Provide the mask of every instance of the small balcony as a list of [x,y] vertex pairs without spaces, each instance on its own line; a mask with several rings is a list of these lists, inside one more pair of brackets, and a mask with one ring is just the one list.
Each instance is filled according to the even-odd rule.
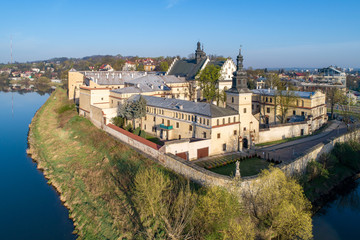
[[172,125],[168,126],[164,125],[165,124],[160,124],[159,128],[160,127],[162,129],[168,130],[172,130],[173,128],[173,126]]

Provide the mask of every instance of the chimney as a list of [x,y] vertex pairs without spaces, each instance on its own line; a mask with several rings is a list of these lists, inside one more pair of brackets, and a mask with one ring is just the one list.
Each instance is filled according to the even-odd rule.
[[108,80],[109,74],[109,73],[106,73],[106,77]]
[[122,78],[122,74],[120,72],[119,74],[119,78],[121,79]]
[[270,88],[268,88],[268,92],[270,93]]

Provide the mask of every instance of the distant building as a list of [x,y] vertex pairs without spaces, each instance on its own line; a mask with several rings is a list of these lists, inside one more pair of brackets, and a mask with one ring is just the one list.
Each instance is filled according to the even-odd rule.
[[329,67],[320,69],[319,69],[318,73],[319,74],[314,76],[314,81],[317,82],[332,84],[339,84],[346,86],[346,73],[342,71],[342,70],[332,66]]
[[[311,120],[312,125],[311,129],[315,130],[327,122],[327,116],[326,99],[325,95],[319,91],[313,92],[290,91],[290,94],[297,98],[294,102],[289,104],[286,116],[287,122],[293,118],[298,120],[305,121]],[[252,106],[252,110],[253,114],[257,116],[261,124],[268,125],[273,125],[275,122],[275,116],[276,118],[276,123],[280,123],[281,119],[280,98],[279,93],[274,89],[255,89],[257,90],[252,90],[253,94]],[[286,91],[282,91],[282,96],[286,96]],[[275,104],[276,106],[276,117],[275,114]]]
[[115,70],[111,67],[112,66],[108,64],[104,64],[100,66],[99,71],[113,71]]
[[124,65],[122,70],[125,71],[135,71],[136,69],[136,63],[130,61],[126,61]]

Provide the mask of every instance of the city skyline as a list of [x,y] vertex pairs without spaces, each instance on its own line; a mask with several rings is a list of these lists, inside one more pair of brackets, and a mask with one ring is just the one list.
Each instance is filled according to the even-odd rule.
[[5,9],[16,9],[16,11],[6,11],[0,17],[1,21],[8,23],[1,26],[0,43],[0,63],[6,63],[11,61],[10,42],[12,37],[13,61],[22,62],[44,60],[57,57],[80,58],[93,55],[130,55],[143,57],[176,56],[186,57],[194,52],[197,40],[203,42],[205,53],[235,58],[239,47],[243,44],[243,53],[246,57],[245,66],[254,68],[321,67],[332,65],[344,67],[360,67],[356,58],[360,53],[360,32],[355,30],[360,21],[355,15],[360,4],[352,0],[341,4],[335,1],[303,1],[301,5],[284,1],[269,2],[261,1],[250,2],[236,1],[227,1],[221,4],[215,1],[170,0],[155,2],[142,1],[121,3],[110,1],[99,7],[97,1],[71,2],[67,0],[26,2],[21,0],[3,3]]

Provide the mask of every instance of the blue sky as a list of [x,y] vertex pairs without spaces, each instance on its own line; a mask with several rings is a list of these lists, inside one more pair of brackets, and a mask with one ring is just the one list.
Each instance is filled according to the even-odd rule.
[[243,45],[244,65],[257,68],[270,67],[324,67],[332,64],[344,67],[359,67],[360,45],[360,1],[351,0],[339,1],[304,0],[300,1],[261,1],[227,0],[217,1],[175,0],[99,1],[65,0],[37,1],[14,0],[2,2],[0,18],[0,63],[10,62],[10,38],[13,37],[13,59],[19,62],[46,59],[54,57],[81,57],[99,54],[116,54],[154,57],[159,56],[186,56],[194,52],[198,39],[204,44],[205,52],[235,58],[240,44]]

